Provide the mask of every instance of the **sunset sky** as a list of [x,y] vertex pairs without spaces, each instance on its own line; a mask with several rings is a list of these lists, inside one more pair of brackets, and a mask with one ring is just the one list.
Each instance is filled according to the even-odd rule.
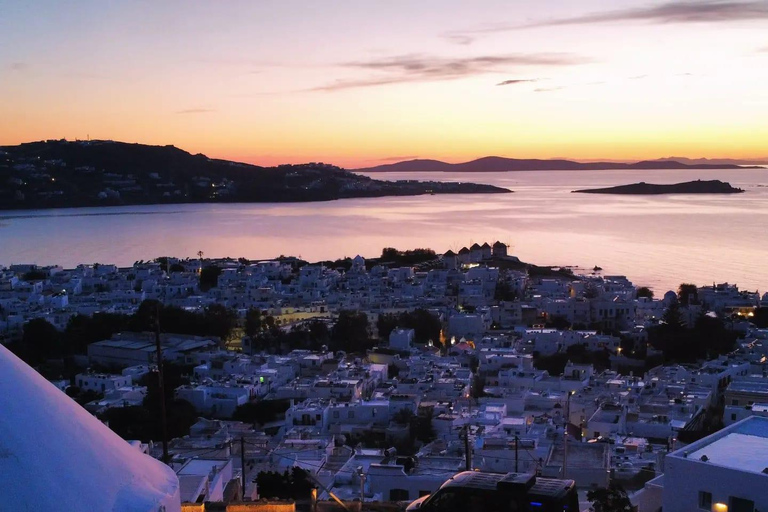
[[0,145],[52,138],[111,139],[152,144],[173,144],[190,152],[266,165],[320,160],[352,168],[411,158],[435,158],[454,162],[490,155],[526,158],[639,159],[669,156],[751,158],[768,157],[768,1],[655,2],[644,0],[485,0],[478,2],[445,0],[81,1],[76,2],[0,0]]

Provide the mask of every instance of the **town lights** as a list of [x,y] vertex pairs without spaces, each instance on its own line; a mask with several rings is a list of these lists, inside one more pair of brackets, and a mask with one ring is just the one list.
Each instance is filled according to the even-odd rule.
[[728,511],[728,507],[726,504],[718,502],[719,503],[714,503],[712,508],[713,512],[726,512]]

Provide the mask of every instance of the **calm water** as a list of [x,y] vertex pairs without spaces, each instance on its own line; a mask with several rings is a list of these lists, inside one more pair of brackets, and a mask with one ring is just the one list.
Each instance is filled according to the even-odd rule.
[[[357,255],[377,256],[385,245],[403,249],[427,246],[441,252],[477,242],[500,240],[511,245],[511,252],[525,261],[548,265],[602,266],[604,273],[617,273],[662,292],[686,281],[701,284],[729,281],[747,289],[768,291],[768,170],[689,170],[681,171],[614,171],[562,172],[377,174],[379,179],[428,179],[488,183],[513,189],[515,194],[493,195],[427,196],[404,198],[353,199],[321,203],[285,204],[176,205],[0,212],[0,264],[29,262],[70,266],[86,262],[115,263],[122,266],[163,255],[195,257],[199,250],[207,257],[270,258],[282,254],[317,260]],[[696,179],[721,179],[748,191],[744,195],[622,196],[571,194],[571,190],[639,182],[672,183]]]

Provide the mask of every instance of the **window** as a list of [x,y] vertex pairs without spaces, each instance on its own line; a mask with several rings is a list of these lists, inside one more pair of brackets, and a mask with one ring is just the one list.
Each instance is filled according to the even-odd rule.
[[348,410],[348,417],[349,419],[353,419],[354,417],[354,411],[350,410],[349,412]]
[[739,401],[737,399],[733,399],[731,405],[736,406],[740,405],[739,404]]
[[334,419],[338,419],[340,415],[340,414],[338,410],[334,411],[333,412],[333,417]]
[[390,501],[404,501],[409,499],[409,494],[408,490],[402,489],[391,489],[390,492],[390,498],[389,496]]
[[698,505],[699,509],[707,510],[707,511],[711,510],[712,504],[712,494],[709,492],[699,491],[698,496]]
[[732,421],[736,421],[736,416],[738,416],[734,413],[732,414],[731,415],[731,419]]
[[729,512],[754,512],[754,501],[745,499],[731,496],[729,499]]

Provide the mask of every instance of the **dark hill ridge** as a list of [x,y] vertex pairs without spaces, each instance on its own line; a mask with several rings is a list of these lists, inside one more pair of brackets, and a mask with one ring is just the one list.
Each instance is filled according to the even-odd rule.
[[0,209],[28,209],[149,204],[230,202],[303,202],[352,198],[433,194],[480,193],[508,193],[507,189],[482,184],[405,181],[382,181],[359,175],[328,164],[315,163],[266,167],[209,158],[201,154],[194,155],[172,146],[153,146],[110,141],[75,141],[55,140],[0,147]]
[[649,169],[736,169],[744,167],[731,164],[701,164],[691,165],[672,160],[641,161],[634,163],[606,162],[591,162],[585,163],[561,159],[551,160],[529,159],[518,159],[490,156],[466,162],[453,164],[434,160],[412,160],[355,170],[357,172],[498,172],[521,171],[576,170],[612,170]]
[[577,190],[573,193],[609,194],[652,195],[669,194],[727,194],[744,193],[743,189],[733,187],[728,183],[717,180],[702,181],[702,180],[693,181],[667,185],[651,184],[643,182],[606,188]]

